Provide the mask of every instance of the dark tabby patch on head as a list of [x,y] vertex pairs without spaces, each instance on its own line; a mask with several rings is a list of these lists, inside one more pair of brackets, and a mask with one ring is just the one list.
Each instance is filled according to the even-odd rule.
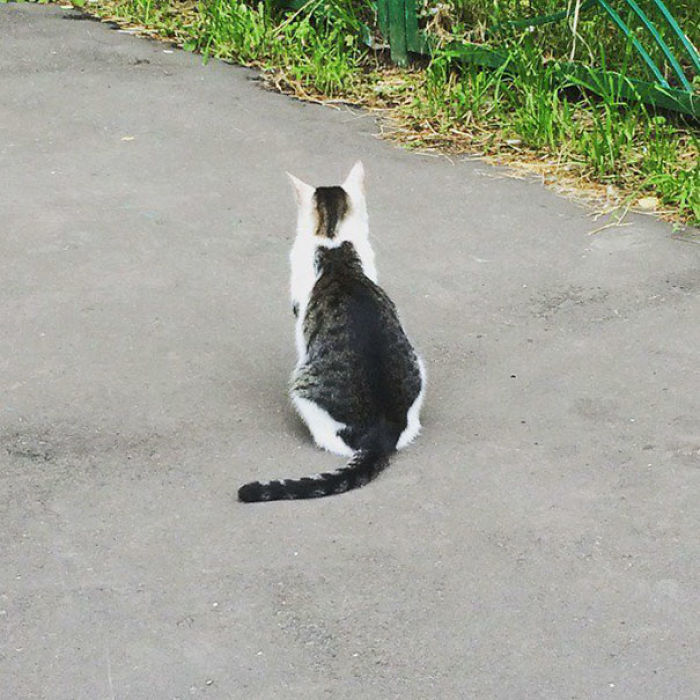
[[320,187],[315,190],[314,198],[318,219],[315,234],[322,237],[333,238],[336,233],[338,224],[345,216],[349,208],[348,196],[342,187],[336,186],[330,187]]

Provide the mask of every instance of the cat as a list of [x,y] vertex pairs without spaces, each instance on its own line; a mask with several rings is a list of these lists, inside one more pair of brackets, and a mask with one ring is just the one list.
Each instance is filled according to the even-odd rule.
[[421,430],[419,415],[423,400],[426,376],[424,366],[402,328],[394,304],[377,283],[374,254],[370,245],[362,163],[358,160],[341,186],[314,188],[288,173],[294,187],[298,209],[297,230],[291,253],[291,295],[298,360],[292,376],[290,398],[320,448],[351,458],[344,468],[311,477],[247,483],[238,490],[239,501],[249,502],[313,498],[337,494],[365,485],[387,465],[390,454],[408,445]]

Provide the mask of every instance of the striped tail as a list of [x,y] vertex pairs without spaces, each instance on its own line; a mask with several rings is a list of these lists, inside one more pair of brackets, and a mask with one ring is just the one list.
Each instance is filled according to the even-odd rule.
[[376,476],[387,466],[391,450],[378,446],[356,451],[346,466],[330,473],[323,473],[314,477],[307,477],[295,480],[285,479],[272,481],[267,483],[251,482],[244,485],[238,490],[238,497],[240,501],[248,503],[252,502],[317,498],[342,493],[365,485]]

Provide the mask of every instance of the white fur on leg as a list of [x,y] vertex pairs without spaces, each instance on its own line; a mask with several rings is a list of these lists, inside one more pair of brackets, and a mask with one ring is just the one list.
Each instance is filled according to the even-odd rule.
[[421,429],[420,419],[419,416],[424,397],[426,380],[426,374],[424,364],[420,357],[417,357],[421,379],[421,390],[408,411],[407,416],[407,426],[400,436],[397,442],[396,449],[399,450],[411,443],[419,433]]
[[353,452],[337,434],[341,430],[345,428],[345,424],[335,421],[326,411],[310,400],[302,398],[292,394],[292,400],[298,412],[308,427],[317,445],[335,454],[346,456],[353,456]]

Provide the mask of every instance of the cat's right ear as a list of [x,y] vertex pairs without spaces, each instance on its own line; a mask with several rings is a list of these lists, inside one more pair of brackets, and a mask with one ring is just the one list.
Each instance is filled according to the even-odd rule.
[[364,194],[364,181],[365,173],[362,161],[358,160],[354,165],[343,184],[343,188],[350,193]]
[[315,190],[315,188],[309,185],[287,171],[287,174],[293,186],[297,203],[299,206],[310,200]]

